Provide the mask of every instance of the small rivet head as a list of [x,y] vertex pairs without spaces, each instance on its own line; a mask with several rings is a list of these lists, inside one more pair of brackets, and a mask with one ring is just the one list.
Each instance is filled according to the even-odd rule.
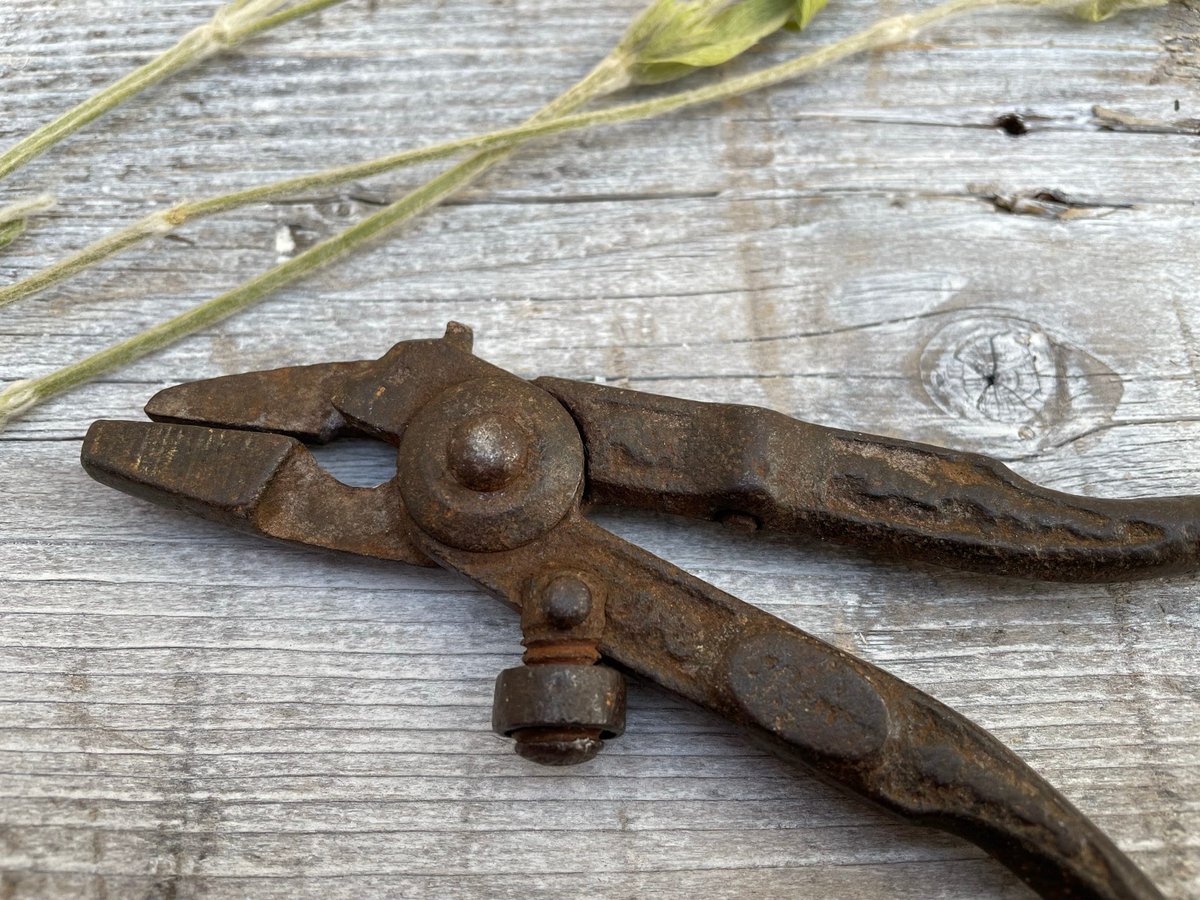
[[592,607],[591,593],[586,583],[575,576],[558,576],[547,585],[542,598],[546,616],[550,623],[559,628],[571,628],[582,624],[590,614]]
[[480,492],[494,492],[504,487],[523,471],[529,449],[528,437],[519,426],[502,416],[486,414],[469,420],[457,428],[452,435],[448,449],[448,458],[450,469],[455,479],[464,486]]

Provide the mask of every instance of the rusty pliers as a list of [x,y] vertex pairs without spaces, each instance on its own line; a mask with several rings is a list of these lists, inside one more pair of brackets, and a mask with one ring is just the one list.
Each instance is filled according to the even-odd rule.
[[[711,586],[588,521],[582,513],[597,504],[647,508],[848,542],[892,556],[1041,579],[1102,581],[1182,571],[1200,562],[1200,496],[1127,501],[1086,499],[1036,487],[988,457],[807,424],[761,408],[699,403],[558,378],[521,379],[472,355],[470,330],[452,322],[441,339],[400,342],[379,360],[292,367],[183,384],[160,392],[145,407],[152,422],[96,421],[83,442],[82,462],[93,478],[122,490],[268,537],[459,572],[520,611],[526,664],[499,674],[492,722],[528,759],[556,765],[586,761],[624,728],[624,682],[616,664],[734,721],[764,745],[902,817],[961,835],[989,852],[1045,897],[1152,898],[1161,894],[1100,830],[1012,752],[965,717],[882,670]],[[322,469],[301,442],[325,442],[344,435],[374,436],[399,448],[396,477],[374,488],[347,487]]]

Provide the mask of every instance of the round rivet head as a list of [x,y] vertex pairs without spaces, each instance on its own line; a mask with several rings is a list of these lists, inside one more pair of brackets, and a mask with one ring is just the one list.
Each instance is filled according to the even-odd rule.
[[584,474],[583,444],[578,427],[566,409],[549,394],[534,385],[509,375],[480,377],[455,384],[425,404],[407,424],[400,444],[397,463],[399,487],[404,509],[418,529],[443,544],[474,552],[492,552],[520,547],[545,534],[577,506]]
[[586,620],[592,610],[592,599],[590,590],[586,583],[575,576],[557,576],[545,589],[542,600],[546,616],[552,626],[565,629],[578,626]]
[[468,420],[457,427],[451,436],[447,454],[449,467],[455,479],[464,486],[480,492],[491,492],[499,490],[508,484],[523,471],[529,447],[528,437],[518,424],[499,415],[485,414]]

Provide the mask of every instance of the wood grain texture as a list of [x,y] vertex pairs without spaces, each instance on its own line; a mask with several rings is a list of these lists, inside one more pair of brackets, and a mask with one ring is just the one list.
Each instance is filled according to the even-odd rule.
[[[2,897],[739,897],[1020,898],[1029,892],[975,848],[950,836],[901,825],[760,753],[723,722],[640,684],[632,688],[628,734],[580,770],[544,771],[519,760],[489,729],[491,680],[519,656],[517,624],[506,610],[448,575],[268,544],[139,502],[89,481],[77,463],[80,436],[93,417],[135,417],[152,391],[183,380],[292,363],[379,356],[394,340],[436,335],[451,317],[476,326],[478,353],[516,372],[586,378],[700,399],[759,403],[813,421],[995,453],[1046,485],[1105,497],[1194,492],[1200,484],[1200,13],[1193,4],[1089,27],[1043,15],[986,14],[936,31],[915,51],[872,55],[802,83],[657,121],[556,138],[528,148],[459,198],[390,241],[193,338],[37,410],[0,434],[0,889]],[[1090,815],[1174,898],[1200,897],[1200,580],[1190,578],[1112,586],[1041,585],[878,564],[835,548],[648,516],[620,516],[604,523],[711,582],[893,671],[990,728]],[[0,186],[0,204],[44,188],[60,195],[59,209],[0,258],[5,283],[164,203],[515,122],[581,75],[619,34],[639,0],[460,0],[432,4],[353,0],[153,89]],[[0,381],[38,375],[202,300],[273,263],[279,235],[303,248],[417,181],[407,173],[203,223],[1,315]],[[6,0],[0,7],[0,145],[9,143],[209,16],[212,0]],[[837,0],[804,37],[781,36],[740,65],[757,66],[905,7]],[[368,446],[322,455],[348,481],[382,478],[391,460]],[[1020,113],[1029,131],[1014,138],[993,122]]]

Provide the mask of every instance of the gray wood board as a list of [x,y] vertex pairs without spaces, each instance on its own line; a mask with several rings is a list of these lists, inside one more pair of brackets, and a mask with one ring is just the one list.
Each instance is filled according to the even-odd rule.
[[[568,896],[1028,897],[1004,869],[962,840],[898,823],[757,751],[727,724],[642,684],[632,688],[628,733],[583,769],[550,772],[522,762],[489,728],[492,679],[520,656],[516,623],[507,611],[449,575],[268,544],[134,500],[90,481],[77,464],[79,441],[90,419],[135,416],[153,390],[183,380],[292,363],[379,356],[394,340],[438,335],[449,318],[475,325],[479,354],[519,373],[585,378],[699,399],[758,403],[814,421],[994,453],[1037,482],[1103,497],[1193,492],[1200,483],[1200,57],[1196,7],[1178,6],[1093,26],[1033,13],[984,14],[940,29],[907,50],[871,55],[791,86],[650,122],[558,137],[528,148],[445,207],[388,241],[194,337],[35,410],[0,434],[0,893],[5,897]],[[1200,896],[1200,587],[1194,578],[1110,586],[1039,585],[874,562],[837,548],[650,516],[615,516],[605,524],[715,584],[895,672],[989,727],[1098,822],[1171,897]],[[0,283],[21,277],[111,228],[171,202],[515,122],[581,75],[618,36],[638,1],[469,0],[432,4],[351,1],[180,76],[97,123],[0,186],[0,203],[52,189],[61,206],[0,258]],[[307,246],[417,182],[429,167],[197,224],[43,296],[0,312],[0,381],[40,375],[208,297],[273,264],[282,245]],[[163,47],[212,12],[210,0],[5,0],[0,6],[0,144],[7,144]],[[908,7],[851,0],[832,4],[805,36],[780,36],[734,68],[760,66]],[[321,457],[348,481],[382,478],[389,458],[359,444]],[[1021,113],[1030,130],[1014,138],[993,126],[1003,114]]]

